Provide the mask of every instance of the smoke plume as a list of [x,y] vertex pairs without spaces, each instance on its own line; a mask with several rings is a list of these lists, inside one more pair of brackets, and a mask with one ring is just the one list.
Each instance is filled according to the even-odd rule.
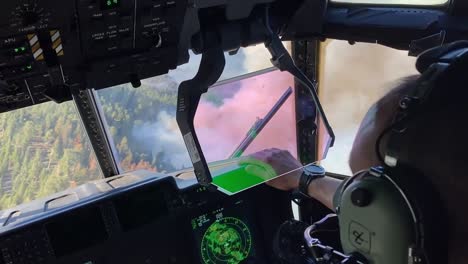
[[408,57],[407,52],[393,49],[379,45],[373,44],[358,43],[353,46],[344,41],[332,41],[327,44],[322,69],[324,76],[320,84],[320,95],[324,109],[336,135],[335,147],[330,150],[326,160],[321,163],[328,169],[335,172],[347,174],[351,173],[348,164],[349,155],[353,141],[359,127],[360,123],[370,106],[386,93],[397,83],[399,79],[417,73],[415,69],[415,58]]
[[146,123],[133,129],[133,136],[144,142],[148,142],[148,146],[152,151],[153,159],[161,159],[156,161],[159,164],[163,163],[172,165],[172,169],[180,169],[190,167],[191,165],[189,157],[181,136],[174,116],[165,111],[163,111],[158,114],[157,122],[153,123]]
[[[275,71],[266,74],[239,81],[239,90],[230,98],[224,98],[221,106],[202,99],[195,120],[195,127],[208,162],[227,158],[242,140],[258,118],[263,118],[288,88],[294,86],[293,77],[287,73]],[[294,95],[293,93],[283,106],[263,130],[244,154],[252,153],[267,148],[277,148],[289,150],[294,156],[296,152],[296,135],[295,120]],[[230,87],[217,86],[213,90],[229,90]]]

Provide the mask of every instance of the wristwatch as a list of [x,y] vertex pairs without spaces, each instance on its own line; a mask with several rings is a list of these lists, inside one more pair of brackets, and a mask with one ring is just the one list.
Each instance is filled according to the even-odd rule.
[[303,168],[303,172],[301,176],[299,181],[298,192],[303,198],[311,198],[308,193],[308,190],[309,186],[314,180],[325,177],[325,170],[323,167],[316,165],[313,164],[306,166]]

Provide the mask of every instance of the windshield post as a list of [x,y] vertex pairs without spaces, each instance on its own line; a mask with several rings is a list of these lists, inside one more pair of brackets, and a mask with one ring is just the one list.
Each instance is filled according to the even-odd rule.
[[194,120],[202,93],[207,93],[208,88],[214,84],[220,77],[224,71],[225,63],[224,51],[219,46],[210,49],[203,53],[199,69],[195,77],[190,80],[182,82],[179,87],[178,92],[177,114],[176,118],[191,160],[195,174],[199,183],[204,186],[209,186],[212,181],[212,177],[195,131],[194,124]]
[[104,177],[110,177],[118,175],[122,172],[119,166],[119,160],[117,151],[115,149],[115,145],[112,141],[112,136],[110,136],[106,120],[103,115],[101,105],[94,89],[79,90],[77,89],[71,89],[74,102],[80,116],[82,125],[90,141],[96,157]]

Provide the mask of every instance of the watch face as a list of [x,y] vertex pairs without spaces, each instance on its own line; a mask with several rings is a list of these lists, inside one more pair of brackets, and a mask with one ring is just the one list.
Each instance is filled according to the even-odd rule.
[[324,175],[325,173],[325,171],[323,167],[316,165],[311,164],[303,168],[305,173],[309,174],[320,175]]

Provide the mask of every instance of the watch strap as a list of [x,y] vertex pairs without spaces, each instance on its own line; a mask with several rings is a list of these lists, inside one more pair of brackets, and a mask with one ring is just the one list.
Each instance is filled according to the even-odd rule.
[[302,196],[307,198],[311,198],[309,194],[308,193],[308,189],[311,183],[315,180],[325,177],[325,175],[324,173],[316,174],[305,171],[304,171],[301,176],[299,182],[298,190],[299,192]]

